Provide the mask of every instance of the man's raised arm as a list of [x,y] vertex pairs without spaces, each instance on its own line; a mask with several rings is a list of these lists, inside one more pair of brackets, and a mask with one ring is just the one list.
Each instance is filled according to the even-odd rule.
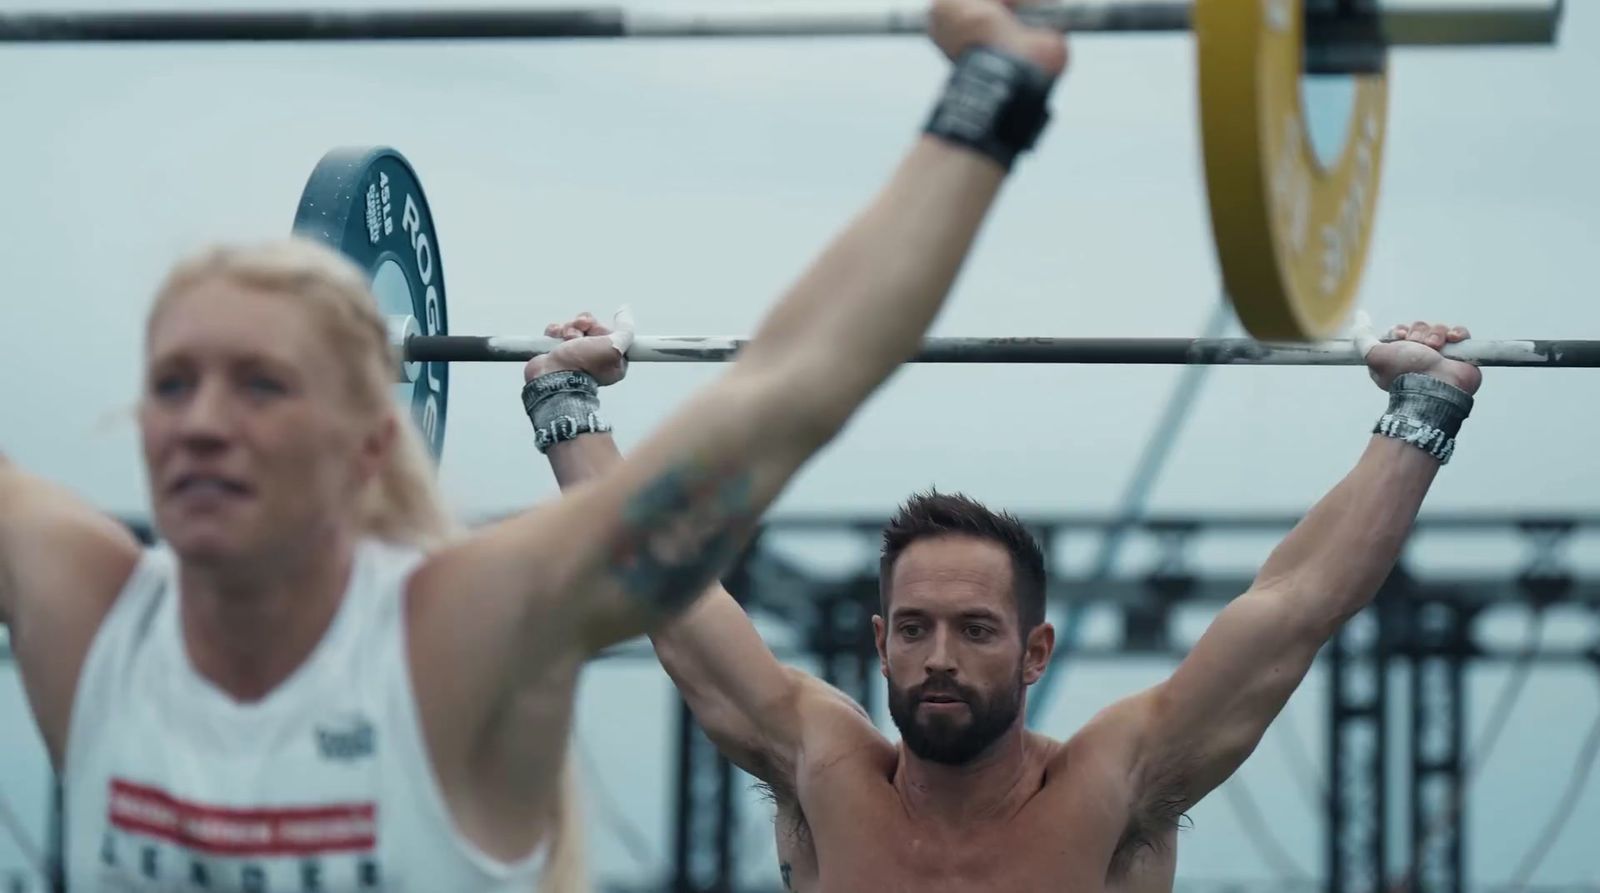
[[1455,434],[1470,411],[1481,377],[1477,368],[1443,358],[1437,349],[1468,337],[1464,329],[1419,324],[1394,330],[1399,340],[1372,348],[1367,361],[1374,380],[1390,393],[1390,406],[1355,469],[1312,509],[1268,558],[1251,589],[1222,611],[1169,680],[1109,711],[1132,720],[1135,784],[1149,819],[1170,821],[1224,781],[1247,758],[1310,667],[1321,646],[1373,599],[1396,561],[1435,475],[1453,450]]
[[[792,792],[806,725],[811,725],[813,737],[843,724],[869,732],[872,725],[863,708],[843,693],[805,672],[779,663],[735,598],[714,582],[694,604],[681,615],[652,632],[651,639],[662,664],[707,735],[731,761],[780,792]],[[528,381],[574,372],[587,375],[598,385],[616,383],[627,370],[611,329],[585,313],[568,324],[547,327],[546,336],[568,339],[555,353],[531,361],[524,372]],[[546,454],[559,485],[566,491],[621,467],[622,456],[601,415],[597,397],[581,406],[584,415],[595,419],[590,433],[547,446]]]

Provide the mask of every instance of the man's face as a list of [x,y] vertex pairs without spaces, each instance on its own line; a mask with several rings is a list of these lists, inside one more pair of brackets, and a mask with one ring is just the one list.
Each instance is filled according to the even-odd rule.
[[1024,638],[1019,626],[1011,560],[1002,545],[962,535],[922,539],[905,548],[891,570],[887,618],[873,618],[883,672],[888,681],[890,713],[908,748],[924,760],[953,765],[966,763],[984,753],[997,739],[1019,723],[1026,686],[1039,679],[1054,640],[1048,625],[1041,625]]

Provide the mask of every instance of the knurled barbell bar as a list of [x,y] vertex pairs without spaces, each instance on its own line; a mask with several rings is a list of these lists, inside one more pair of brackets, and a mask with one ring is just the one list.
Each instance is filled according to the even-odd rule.
[[[560,342],[553,338],[513,336],[453,336],[449,334],[446,290],[437,232],[416,172],[397,151],[387,148],[349,148],[332,150],[316,167],[303,192],[293,232],[337,248],[368,273],[376,301],[387,318],[400,361],[395,398],[409,409],[436,457],[443,449],[450,362],[521,362],[552,351]],[[1268,342],[1246,339],[996,337],[992,338],[931,338],[912,362],[929,363],[1330,366],[1362,364],[1362,356],[1353,340],[1310,342]],[[1470,341],[1445,348],[1445,355],[1484,366],[1600,368],[1600,340],[1518,340],[1514,341]],[[628,354],[632,362],[727,362],[747,343],[741,337],[644,337],[636,337]]]
[[[1316,342],[1263,342],[1245,338],[1067,338],[1036,337],[943,337],[926,339],[922,350],[909,362],[936,364],[1214,365],[1295,366],[1361,366],[1365,361],[1353,338]],[[1518,340],[1514,341],[1470,341],[1445,347],[1444,355],[1482,366],[1600,368],[1600,340]],[[552,351],[561,340],[539,336],[413,336],[396,347],[413,364],[440,362],[523,362]],[[636,336],[628,353],[630,362],[677,363],[730,362],[749,340],[739,336]]]

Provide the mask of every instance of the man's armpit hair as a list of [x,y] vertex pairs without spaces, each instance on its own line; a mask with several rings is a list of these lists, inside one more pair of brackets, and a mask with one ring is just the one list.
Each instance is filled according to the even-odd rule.
[[1116,879],[1125,876],[1143,851],[1158,852],[1173,832],[1192,824],[1185,812],[1189,805],[1185,791],[1185,782],[1194,767],[1186,760],[1155,767],[1144,785],[1145,793],[1141,801],[1135,804],[1126,827],[1116,846],[1108,871],[1108,878]]
[[628,596],[653,613],[674,614],[686,608],[736,557],[744,535],[753,519],[750,473],[744,469],[718,469],[692,460],[664,472],[635,495],[623,509],[623,530],[610,558],[610,566]]
[[774,821],[781,833],[790,838],[803,842],[810,842],[810,831],[803,812],[800,808],[797,793],[780,784],[764,781],[758,781],[752,786],[765,801],[773,805],[775,810]]

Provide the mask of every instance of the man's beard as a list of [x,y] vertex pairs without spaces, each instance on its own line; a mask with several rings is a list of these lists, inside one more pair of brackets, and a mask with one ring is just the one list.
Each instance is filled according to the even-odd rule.
[[[1020,664],[1013,684],[990,698],[983,698],[977,691],[944,678],[935,678],[908,689],[899,688],[891,677],[888,693],[890,714],[908,749],[922,760],[948,765],[962,765],[976,758],[1011,727],[1020,712],[1023,687]],[[967,716],[938,714],[919,719],[918,710],[923,698],[929,695],[944,695],[959,698],[965,703]]]

